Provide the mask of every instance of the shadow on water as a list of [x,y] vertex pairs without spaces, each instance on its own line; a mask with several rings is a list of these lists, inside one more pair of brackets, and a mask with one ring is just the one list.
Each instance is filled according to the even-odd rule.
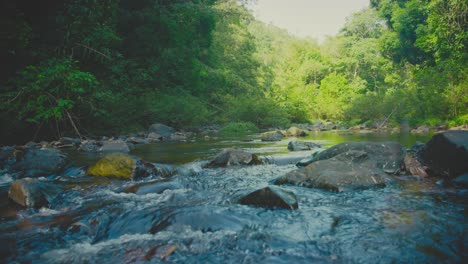
[[[468,257],[467,214],[467,193],[461,190],[442,188],[431,179],[420,181],[402,176],[389,182],[386,188],[342,193],[332,193],[320,190],[291,186],[282,186],[297,195],[299,210],[271,210],[240,205],[236,202],[243,194],[267,186],[275,178],[295,169],[294,165],[263,165],[248,167],[202,169],[203,161],[212,156],[225,147],[239,146],[262,155],[284,154],[289,139],[274,143],[264,143],[253,137],[253,141],[226,139],[180,143],[165,143],[137,146],[131,153],[154,162],[182,164],[182,172],[169,180],[162,181],[152,178],[129,181],[108,180],[97,181],[73,170],[76,175],[60,178],[60,182],[68,187],[52,202],[51,208],[23,209],[13,206],[6,198],[7,182],[0,187],[0,254],[2,262],[77,263],[113,262],[117,263],[166,261],[177,263],[406,263],[461,262]],[[331,132],[311,135],[304,139],[329,146],[346,141],[381,141],[398,140],[408,147],[416,141],[426,139],[412,136],[355,134],[347,135]],[[93,162],[98,156],[89,155],[77,162],[83,165]],[[170,248],[176,250],[169,258],[163,253]]]

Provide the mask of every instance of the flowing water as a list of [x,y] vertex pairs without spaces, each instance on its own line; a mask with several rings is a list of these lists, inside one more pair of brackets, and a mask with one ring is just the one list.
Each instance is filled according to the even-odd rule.
[[[76,164],[61,175],[47,177],[65,190],[52,201],[50,208],[24,209],[13,205],[7,198],[7,190],[13,178],[9,175],[0,175],[0,262],[65,263],[153,263],[164,262],[187,263],[429,263],[436,262],[461,263],[468,257],[467,212],[467,193],[462,190],[439,186],[433,179],[419,180],[403,176],[397,177],[384,188],[342,193],[335,193],[314,189],[291,186],[281,186],[294,192],[298,199],[299,209],[294,211],[278,209],[274,210],[239,205],[237,201],[242,195],[270,184],[271,180],[295,169],[294,165],[263,165],[248,167],[202,169],[207,159],[226,147],[238,146],[260,155],[285,155],[288,140],[276,143],[264,143],[253,137],[179,143],[163,143],[138,146],[130,153],[152,162],[173,164],[179,167],[179,174],[169,179],[154,177],[132,181],[93,179],[85,176],[82,167],[95,161],[97,156],[73,152],[69,153]],[[328,146],[347,141],[383,141],[396,140],[409,147],[417,140],[426,141],[429,137],[421,137],[380,134],[354,134],[318,133],[305,139]],[[136,184],[148,185],[151,191],[133,193],[124,191]]]

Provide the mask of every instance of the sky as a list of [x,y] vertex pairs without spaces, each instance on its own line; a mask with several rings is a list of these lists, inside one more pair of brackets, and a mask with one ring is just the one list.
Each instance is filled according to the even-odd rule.
[[345,23],[347,17],[353,13],[361,10],[369,5],[369,0],[257,0],[250,6],[256,18],[266,23],[271,23],[281,28],[287,29],[290,33],[299,37],[311,37],[323,41],[328,36],[336,35]]

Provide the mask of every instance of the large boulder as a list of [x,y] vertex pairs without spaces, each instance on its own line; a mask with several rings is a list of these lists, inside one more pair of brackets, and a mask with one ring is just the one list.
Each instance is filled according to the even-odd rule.
[[279,185],[284,184],[289,184],[313,188],[318,188],[338,192],[350,190],[363,189],[374,187],[385,187],[385,174],[381,168],[377,167],[375,162],[371,158],[369,154],[363,151],[351,150],[350,151],[339,154],[329,159],[316,161],[304,168],[290,172],[283,176],[276,179],[274,183]]
[[30,207],[37,208],[49,205],[50,201],[55,198],[60,191],[60,188],[54,185],[40,181],[36,179],[28,178],[13,181],[8,192],[8,195],[11,200],[20,205],[26,207]]
[[175,129],[166,125],[160,123],[156,123],[152,125],[151,125],[148,132],[150,133],[154,133],[158,134],[164,139],[170,139],[171,135],[175,132]]
[[317,148],[321,148],[321,145],[312,142],[302,141],[290,141],[288,144],[288,150],[293,151],[300,151],[311,150]]
[[220,153],[209,163],[204,166],[208,168],[211,167],[223,167],[241,165],[255,165],[262,164],[262,161],[254,154],[249,153],[239,148],[227,148]]
[[152,176],[168,177],[177,173],[177,170],[172,167],[163,165],[157,166],[155,164],[147,162],[138,158],[135,158],[123,153],[115,153],[107,154],[99,160],[92,166],[88,168],[87,173],[88,175],[98,177],[110,177],[124,179],[129,179]]
[[52,174],[58,173],[64,169],[66,165],[68,160],[66,156],[58,150],[52,149],[44,149],[26,148],[21,156],[18,153],[17,163],[12,166],[12,171],[17,171],[21,173],[26,177],[35,177],[46,176]]
[[260,137],[261,137],[261,141],[265,141],[269,142],[280,141],[284,138],[284,134],[279,131],[270,131],[268,132],[262,133]]
[[420,156],[423,160],[424,164],[430,168],[430,174],[433,176],[440,176],[450,178],[454,178],[468,172],[468,131],[458,130],[452,130],[441,133],[438,133],[433,136],[420,151]]
[[129,179],[134,178],[135,174],[136,165],[136,161],[128,155],[121,153],[113,153],[107,155],[100,159],[97,163],[87,169],[87,174],[91,176],[104,177],[114,177],[118,178]]
[[369,161],[374,162],[377,167],[390,174],[396,174],[401,170],[406,152],[405,148],[400,144],[396,142],[348,142],[336,145],[319,153],[309,160],[309,164],[316,161],[325,160],[350,151],[361,151],[367,153]]
[[258,207],[271,208],[280,208],[292,210],[298,209],[298,204],[297,199],[295,195],[292,191],[285,190],[281,188],[274,186],[270,186],[255,191],[243,197],[239,201],[239,203],[245,205],[250,205]]

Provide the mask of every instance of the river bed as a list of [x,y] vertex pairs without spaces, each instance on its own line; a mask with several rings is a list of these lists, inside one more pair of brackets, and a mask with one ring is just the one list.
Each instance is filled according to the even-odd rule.
[[[61,175],[50,176],[50,180],[64,186],[65,191],[52,201],[50,208],[24,209],[14,205],[7,198],[7,191],[12,179],[7,175],[0,175],[0,261],[5,262],[65,263],[157,263],[162,261],[178,263],[417,263],[437,262],[460,263],[468,257],[467,193],[463,190],[440,186],[435,179],[420,180],[404,176],[394,178],[385,188],[339,193],[293,186],[281,186],[294,192],[298,199],[299,209],[294,211],[277,209],[273,210],[246,206],[236,203],[242,195],[270,184],[272,180],[296,168],[293,164],[280,166],[272,164],[246,167],[207,169],[202,168],[208,159],[225,147],[237,146],[262,156],[287,155],[288,138],[280,142],[261,142],[256,135],[237,138],[223,138],[207,141],[203,139],[182,143],[164,143],[136,146],[130,153],[149,161],[180,166],[180,174],[168,179],[153,177],[129,181],[95,179],[85,176],[82,167],[95,161],[99,155],[68,152],[75,164]],[[427,141],[430,137],[393,134],[356,134],[328,132],[313,134],[303,139],[329,146],[348,141],[398,141],[408,148],[417,141]],[[131,193],[124,191],[137,183],[168,187],[157,192],[141,194]]]

